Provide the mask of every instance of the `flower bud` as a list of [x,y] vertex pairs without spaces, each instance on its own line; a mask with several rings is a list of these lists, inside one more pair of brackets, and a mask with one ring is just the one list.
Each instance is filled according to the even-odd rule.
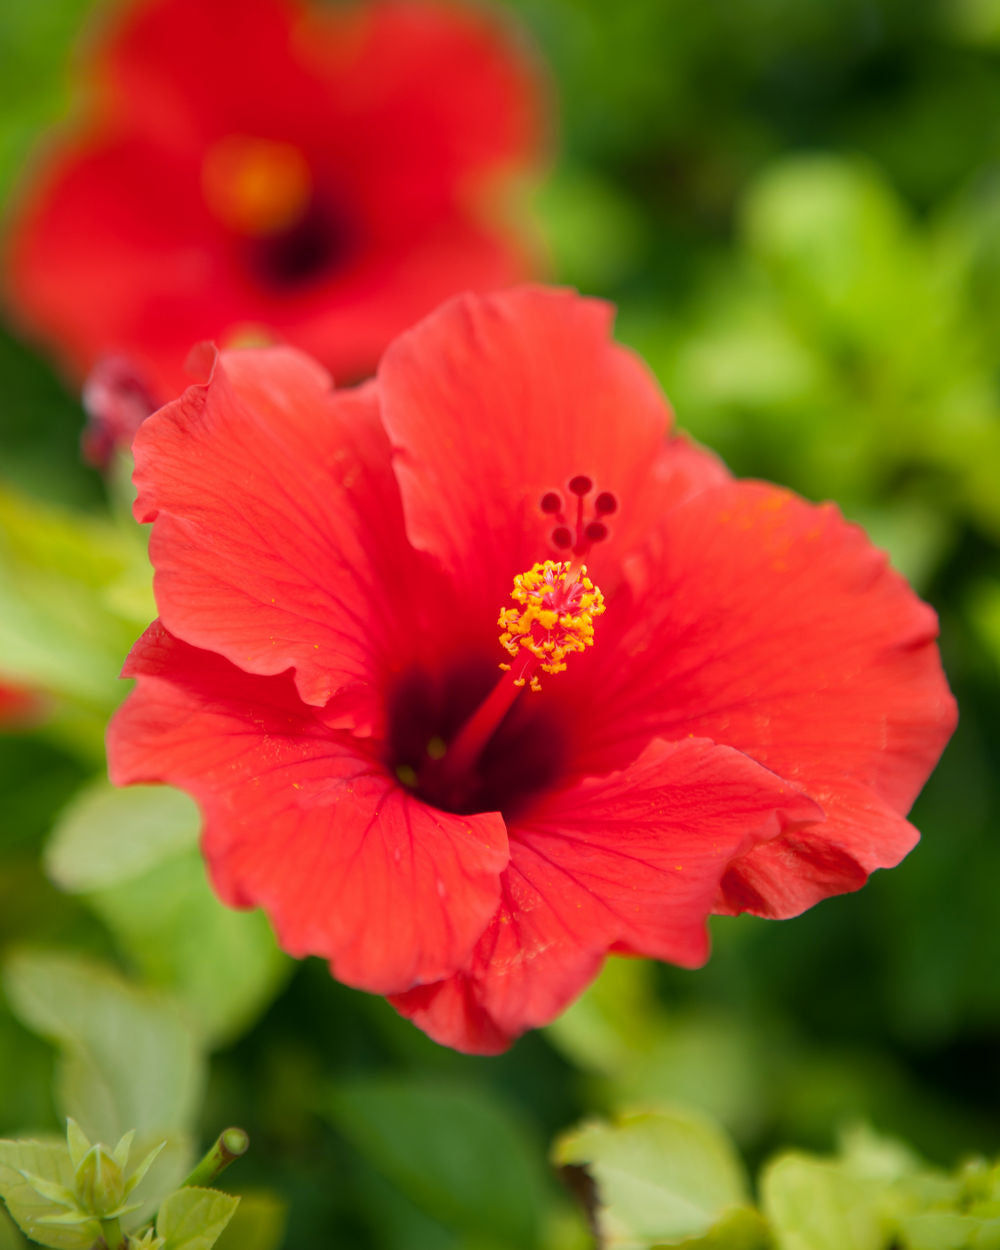
[[102,1144],[92,1146],[76,1168],[75,1181],[76,1194],[82,1208],[91,1212],[99,1218],[106,1218],[119,1212],[126,1197],[126,1186],[123,1168]]

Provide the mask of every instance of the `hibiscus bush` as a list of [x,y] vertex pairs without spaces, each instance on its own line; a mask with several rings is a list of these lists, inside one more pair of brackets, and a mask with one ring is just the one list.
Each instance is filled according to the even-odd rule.
[[49,0],[0,12],[0,250],[0,779],[0,1247],[274,1250],[340,1245],[384,1250],[635,1250],[670,1245],[738,1250],[983,1250],[1000,1245],[998,706],[1000,691],[1000,243],[994,110],[1000,91],[1000,8],[991,0],[914,7],[891,0],[796,1],[414,0]]

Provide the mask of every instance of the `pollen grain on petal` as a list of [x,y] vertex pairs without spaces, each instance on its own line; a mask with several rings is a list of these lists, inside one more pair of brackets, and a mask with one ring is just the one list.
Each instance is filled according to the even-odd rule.
[[566,670],[566,657],[573,652],[582,652],[593,643],[594,631],[593,620],[605,611],[604,596],[586,575],[586,568],[569,562],[546,561],[535,564],[532,569],[515,577],[511,595],[517,606],[503,609],[497,622],[503,630],[499,642],[519,664],[500,666],[515,671],[515,684],[529,683],[532,690],[540,687],[536,669],[553,674]]

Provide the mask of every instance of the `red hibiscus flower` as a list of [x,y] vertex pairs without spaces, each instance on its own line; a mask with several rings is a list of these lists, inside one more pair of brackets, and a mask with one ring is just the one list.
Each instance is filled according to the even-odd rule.
[[96,52],[90,68],[96,86],[89,115],[40,159],[16,212],[8,249],[8,303],[27,330],[56,348],[70,372],[81,377],[104,355],[126,356],[166,399],[191,382],[183,367],[190,346],[201,339],[275,335],[316,354],[343,379],[368,374],[391,338],[457,290],[502,287],[528,273],[527,250],[503,219],[510,178],[534,161],[539,147],[539,111],[534,77],[523,54],[483,12],[443,0],[386,0],[323,10],[287,0],[142,0],[130,7]]
[[44,709],[44,700],[38,693],[0,679],[0,730],[8,729],[15,730],[29,728],[37,722]]
[[711,455],[670,432],[670,412],[642,363],[608,340],[610,309],[567,292],[530,288],[452,301],[389,347],[374,383],[336,392],[320,367],[287,348],[222,354],[211,378],[147,420],[135,441],[138,518],[151,523],[159,619],[135,646],[125,670],[138,684],[110,728],[111,771],[117,783],[167,781],[189,790],[203,806],[205,851],[218,893],[233,905],[265,907],[286,950],[325,956],[341,980],[382,994],[436,1039],[467,1051],[498,1051],[523,1029],[550,1021],[593,977],[610,950],[698,966],[707,956],[706,916],[715,909],[787,917],[901,859],[918,836],[904,816],[955,724],[935,644],[936,620],[855,526],[772,485],[735,481]]

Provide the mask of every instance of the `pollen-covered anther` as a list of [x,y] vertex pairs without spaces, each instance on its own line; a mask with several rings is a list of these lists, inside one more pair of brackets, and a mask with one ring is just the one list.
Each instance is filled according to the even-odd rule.
[[572,563],[547,560],[535,564],[532,569],[515,577],[512,598],[518,606],[505,609],[499,614],[498,623],[503,630],[499,642],[517,662],[500,666],[514,672],[516,685],[530,684],[532,690],[541,688],[536,670],[554,674],[566,670],[566,657],[573,652],[582,652],[593,643],[593,620],[605,611],[604,597],[601,592],[586,575],[586,568]]

